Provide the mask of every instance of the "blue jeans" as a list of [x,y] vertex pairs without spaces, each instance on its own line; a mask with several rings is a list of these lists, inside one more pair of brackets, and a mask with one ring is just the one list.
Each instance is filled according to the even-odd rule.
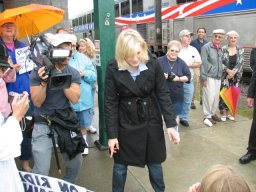
[[193,81],[192,79],[190,83],[185,83],[183,84],[184,94],[184,99],[182,109],[180,116],[180,120],[183,120],[188,121],[188,118],[190,109],[193,96],[194,92],[194,86]]
[[[123,192],[124,190],[127,174],[127,165],[114,163],[113,171],[112,186],[112,192]],[[155,192],[164,192],[165,190],[165,186],[163,178],[163,173],[161,164],[149,164],[151,165],[147,165],[149,173],[149,176],[150,182]]]

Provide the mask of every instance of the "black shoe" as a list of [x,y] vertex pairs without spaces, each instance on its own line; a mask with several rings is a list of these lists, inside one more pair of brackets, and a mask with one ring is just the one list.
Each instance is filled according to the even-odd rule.
[[255,155],[251,153],[246,153],[246,154],[242,156],[239,160],[240,163],[242,164],[246,164],[253,160],[256,160],[256,155]]
[[189,127],[189,125],[188,121],[184,120],[180,120],[180,124],[186,127]]
[[191,104],[191,109],[196,109],[196,107],[193,101]]

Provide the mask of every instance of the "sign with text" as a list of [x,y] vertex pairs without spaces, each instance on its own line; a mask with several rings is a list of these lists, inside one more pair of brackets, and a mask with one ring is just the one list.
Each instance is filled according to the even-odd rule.
[[30,52],[29,47],[25,47],[23,48],[19,48],[15,50],[15,52],[17,64],[21,65],[20,66],[19,74],[21,74],[31,71],[35,66],[35,64],[29,57]]
[[101,66],[100,55],[100,40],[95,40],[95,51],[96,55],[95,56],[95,60],[96,66]]
[[87,189],[70,183],[63,180],[38,174],[30,173],[19,171],[19,173],[22,183],[23,181],[24,191],[27,192],[94,192]]

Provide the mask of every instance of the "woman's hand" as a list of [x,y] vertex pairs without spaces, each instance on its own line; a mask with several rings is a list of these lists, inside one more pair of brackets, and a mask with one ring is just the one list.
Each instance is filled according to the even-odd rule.
[[113,139],[109,139],[108,142],[110,157],[111,159],[116,152],[117,154],[117,152],[119,149],[119,143],[117,138]]
[[199,192],[201,184],[202,183],[197,182],[197,183],[192,185],[189,189],[188,192]]
[[14,98],[11,104],[12,106],[12,112],[13,110],[12,116],[16,118],[19,122],[23,118],[27,111],[29,107],[29,103],[28,94],[27,92],[23,92],[22,98],[21,96],[20,98],[19,94],[16,94],[15,93]]
[[168,79],[168,73],[164,73],[165,80],[166,79]]
[[247,98],[247,106],[250,108],[252,108],[254,103],[254,99],[252,98]]
[[167,133],[169,137],[169,140],[172,141],[173,144],[179,144],[180,143],[180,139],[179,134],[175,128],[167,128]]

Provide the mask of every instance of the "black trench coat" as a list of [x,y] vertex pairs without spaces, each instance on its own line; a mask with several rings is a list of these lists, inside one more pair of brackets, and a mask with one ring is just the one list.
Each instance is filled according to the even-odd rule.
[[169,93],[163,73],[159,64],[153,57],[146,65],[148,69],[141,72],[134,82],[130,74],[127,70],[118,70],[116,61],[109,61],[106,72],[105,91],[105,100],[104,104],[106,125],[108,137],[109,139],[118,138],[120,150],[113,156],[116,163],[143,167],[147,164],[153,164],[162,163],[166,158],[166,149],[165,142],[162,119],[161,115],[163,114],[167,127],[175,127],[176,125],[175,114],[173,113],[171,101]]

